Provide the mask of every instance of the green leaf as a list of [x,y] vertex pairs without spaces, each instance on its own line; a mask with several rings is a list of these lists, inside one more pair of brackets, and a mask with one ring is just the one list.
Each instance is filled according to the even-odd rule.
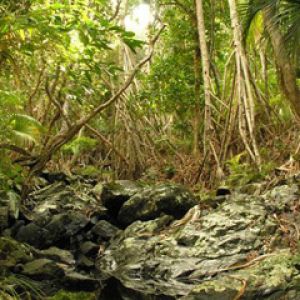
[[13,215],[15,219],[18,219],[19,215],[20,205],[20,196],[14,192],[10,190],[7,194],[8,194],[10,209],[10,210]]
[[25,142],[29,142],[38,143],[40,139],[41,135],[44,130],[44,129],[41,123],[32,117],[27,115],[19,114],[15,114],[11,117],[10,122],[11,134],[13,139],[17,142],[23,143]]

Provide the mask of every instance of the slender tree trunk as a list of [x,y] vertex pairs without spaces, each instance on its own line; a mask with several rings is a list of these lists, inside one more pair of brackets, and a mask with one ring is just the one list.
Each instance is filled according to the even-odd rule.
[[200,49],[197,47],[195,51],[194,60],[195,83],[194,85],[195,99],[194,125],[193,123],[194,129],[194,139],[193,152],[196,157],[199,155],[199,150],[200,150],[199,146],[200,128],[201,111],[200,110],[200,96],[201,80],[200,76],[201,72],[201,62]]
[[264,90],[266,99],[269,99],[269,87],[268,70],[268,63],[266,55],[266,49],[260,49],[259,52],[261,63],[261,67],[262,77],[264,81]]
[[199,39],[199,44],[201,52],[202,65],[203,79],[204,83],[205,103],[205,122],[204,127],[205,125],[204,134],[204,152],[208,151],[209,145],[208,141],[211,136],[212,127],[211,118],[211,97],[210,92],[211,94],[210,83],[210,63],[208,47],[206,41],[204,17],[203,4],[203,0],[195,0],[196,8],[197,27],[198,31]]
[[[237,94],[239,105],[239,127],[241,136],[245,146],[250,156],[259,167],[261,163],[261,160],[255,136],[255,105],[254,98],[251,86],[250,76],[249,71],[249,66],[245,50],[242,43],[242,32],[240,24],[235,0],[228,0],[230,11],[231,24],[233,29],[235,52],[236,62],[237,78],[236,82],[237,86]],[[248,142],[247,135],[247,131],[249,136],[249,140]]]

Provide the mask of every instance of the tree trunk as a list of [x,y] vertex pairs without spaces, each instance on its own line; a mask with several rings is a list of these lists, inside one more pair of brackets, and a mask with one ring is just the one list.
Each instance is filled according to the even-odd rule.
[[210,62],[208,48],[206,41],[204,17],[203,4],[203,0],[195,0],[196,8],[197,27],[198,31],[199,39],[199,46],[201,51],[202,67],[204,85],[205,99],[205,114],[204,145],[204,152],[208,151],[209,146],[208,142],[211,136],[212,127],[211,118],[211,97],[210,92],[211,94],[210,87]]
[[[236,64],[236,73],[237,95],[239,106],[239,124],[240,134],[247,150],[250,156],[258,167],[261,163],[261,160],[255,136],[255,107],[254,98],[251,86],[249,67],[245,49],[242,43],[242,32],[241,27],[238,16],[237,8],[235,0],[228,0],[230,11],[231,25],[232,25],[234,40]],[[247,136],[247,132],[249,136],[249,142]]]
[[195,82],[194,84],[195,102],[194,123],[193,126],[194,128],[193,153],[195,157],[199,156],[199,152],[200,148],[199,147],[200,127],[201,114],[200,107],[200,96],[201,80],[200,76],[201,72],[201,62],[200,49],[197,47],[195,51],[194,58],[194,64]]
[[270,7],[264,8],[263,15],[266,29],[270,37],[274,52],[275,56],[275,60],[279,70],[279,74],[282,88],[284,93],[291,105],[293,110],[299,122],[300,119],[300,90],[297,84],[297,79],[295,67],[291,63],[290,59],[283,45],[285,44],[282,34],[279,29],[277,25],[272,22],[272,16],[274,16],[274,10]]

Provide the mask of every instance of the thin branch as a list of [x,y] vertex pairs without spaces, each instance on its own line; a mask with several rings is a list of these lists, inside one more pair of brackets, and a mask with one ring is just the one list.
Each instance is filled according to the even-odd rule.
[[28,100],[28,104],[31,115],[33,111],[32,102],[38,91],[42,81],[43,76],[45,72],[46,67],[44,66],[40,72],[38,78],[36,85],[33,91],[30,95]]
[[97,130],[88,124],[86,124],[85,127],[90,131],[105,144],[109,147],[110,147],[112,151],[113,151],[124,161],[127,166],[129,166],[129,162],[127,160],[118,149],[116,149],[112,143],[107,139]]
[[119,15],[121,4],[121,2],[123,1],[119,0],[118,1],[116,5],[115,11],[113,15],[109,20],[110,22],[114,20]]
[[23,155],[28,157],[32,157],[32,156],[29,152],[22,148],[18,146],[10,144],[5,143],[1,143],[3,144],[0,144],[0,149],[4,149],[12,151]]
[[45,90],[50,102],[54,104],[60,113],[60,114],[64,119],[69,127],[71,127],[71,125],[70,121],[66,115],[62,106],[59,101],[58,101],[53,97],[52,96],[48,81],[47,79],[45,86]]
[[118,99],[127,89],[131,84],[137,73],[143,65],[144,65],[149,61],[150,61],[154,53],[154,46],[162,32],[166,26],[167,25],[163,25],[158,32],[152,41],[150,41],[150,51],[148,55],[137,64],[128,77],[124,84],[119,90],[117,93],[112,96],[109,100],[95,108],[88,116],[82,118],[77,122],[76,126],[83,126],[96,116],[98,113],[102,111],[108,107]]

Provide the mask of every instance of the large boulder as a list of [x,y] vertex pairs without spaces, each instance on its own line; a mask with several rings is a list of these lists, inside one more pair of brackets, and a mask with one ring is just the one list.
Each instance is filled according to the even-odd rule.
[[189,209],[197,204],[197,201],[193,195],[185,188],[181,186],[169,184],[163,184],[145,188],[138,192],[125,202],[121,208],[118,215],[118,221],[124,225],[128,225],[138,220],[146,221],[155,219],[156,218],[163,214],[170,215],[178,219],[182,217]]
[[[127,227],[124,232],[116,236],[97,263],[97,267],[108,277],[112,276],[121,282],[125,287],[136,291],[142,295],[139,299],[147,299],[148,295],[153,295],[153,299],[182,299],[190,300],[207,299],[223,300],[240,299],[245,295],[245,299],[279,299],[284,296],[288,299],[299,299],[300,266],[299,255],[293,254],[285,243],[277,218],[279,214],[286,214],[293,211],[297,200],[299,206],[299,188],[289,187],[276,188],[263,196],[253,196],[235,193],[227,197],[226,201],[213,210],[202,210],[197,206],[193,207],[181,220],[171,223],[167,216],[144,222],[138,221]],[[283,197],[279,196],[281,190],[285,191]],[[277,207],[275,199],[279,199],[280,203]],[[286,201],[287,195],[290,200],[290,204]],[[272,215],[275,210],[277,215]]]
[[234,299],[257,300],[275,300],[280,299],[293,300],[300,299],[300,287],[299,289],[300,279],[299,271],[300,261],[299,256],[292,255],[289,250],[279,250],[271,254],[265,256],[260,262],[258,256],[256,262],[254,258],[253,264],[246,267],[240,267],[240,269],[231,274],[222,272],[213,278],[206,281],[199,281],[199,284],[186,296],[181,300],[192,300],[215,299],[230,300]]

